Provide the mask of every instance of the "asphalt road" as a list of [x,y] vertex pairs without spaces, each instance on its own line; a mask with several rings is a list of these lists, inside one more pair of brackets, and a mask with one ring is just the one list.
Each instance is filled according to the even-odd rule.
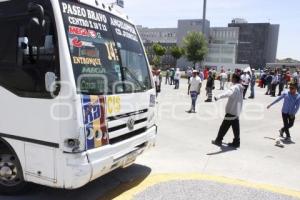
[[[231,149],[225,145],[221,148],[212,145],[211,140],[215,138],[224,116],[224,109],[226,100],[210,103],[204,103],[205,97],[204,87],[198,103],[196,115],[184,112],[190,108],[190,99],[187,94],[187,83],[183,79],[179,90],[174,90],[173,86],[163,85],[162,92],[159,97],[157,106],[159,131],[156,147],[138,158],[135,165],[125,169],[120,169],[97,180],[78,190],[70,191],[53,189],[36,185],[25,195],[8,197],[0,196],[0,200],[35,200],[70,199],[74,200],[133,199],[137,200],[144,199],[280,199],[295,199],[300,196],[300,166],[300,115],[296,118],[295,126],[291,131],[293,143],[286,144],[284,148],[275,147],[275,140],[278,136],[278,130],[282,126],[281,117],[281,104],[276,105],[270,110],[266,110],[266,106],[275,99],[264,95],[264,90],[257,88],[257,98],[253,100],[246,100],[241,121],[241,149]],[[231,129],[223,142],[231,142],[233,135]],[[213,93],[220,93],[218,89]]]

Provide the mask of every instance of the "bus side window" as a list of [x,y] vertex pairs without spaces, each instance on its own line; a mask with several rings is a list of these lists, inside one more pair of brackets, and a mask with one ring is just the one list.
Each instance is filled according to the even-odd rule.
[[[45,90],[45,74],[48,72],[54,72],[58,78],[60,72],[59,67],[58,52],[55,37],[55,32],[54,27],[49,16],[46,16],[46,34],[45,45],[42,47],[29,46],[26,30],[26,21],[24,24],[24,18],[18,18],[11,20],[0,20],[0,27],[4,28],[0,31],[0,87],[3,87],[15,94],[22,97],[37,98],[52,98],[51,94]],[[24,8],[25,11],[28,8]]]

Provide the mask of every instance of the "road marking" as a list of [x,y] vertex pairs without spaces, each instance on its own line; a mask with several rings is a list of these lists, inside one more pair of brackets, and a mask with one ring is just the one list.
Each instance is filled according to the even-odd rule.
[[[157,184],[172,181],[196,180],[209,181],[226,184],[246,187],[249,188],[267,191],[278,194],[294,197],[300,199],[300,192],[292,190],[274,186],[266,184],[262,184],[254,183],[237,179],[228,178],[224,177],[202,174],[194,173],[196,174],[163,174],[153,175],[148,177],[144,180],[138,184],[134,184],[134,187],[129,187],[130,189],[124,192],[118,196],[114,196],[113,200],[132,200],[134,196],[147,189],[148,188]],[[113,192],[117,194],[119,192],[115,191]],[[126,184],[131,184],[129,183],[123,183]],[[118,188],[115,189],[118,190]]]

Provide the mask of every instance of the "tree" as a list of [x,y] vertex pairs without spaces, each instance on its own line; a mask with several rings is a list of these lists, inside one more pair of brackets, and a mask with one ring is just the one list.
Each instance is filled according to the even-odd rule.
[[186,59],[187,57],[188,61],[193,62],[194,66],[194,68],[197,62],[202,62],[207,54],[208,52],[208,45],[205,36],[200,32],[189,32],[185,38],[183,40],[183,47],[185,51]]
[[177,60],[181,58],[184,54],[185,53],[183,48],[177,46],[173,46],[172,48],[171,46],[170,52],[172,56],[173,56],[176,61],[177,64]]
[[156,43],[152,45],[152,48],[154,52],[155,56],[153,59],[153,63],[157,66],[160,65],[161,61],[161,58],[164,54],[165,56],[166,51],[167,51],[165,47],[164,47],[158,43]]
[[156,55],[161,57],[161,56],[165,55],[166,51],[166,48],[159,44],[160,43],[156,43],[152,45],[153,50],[155,54]]

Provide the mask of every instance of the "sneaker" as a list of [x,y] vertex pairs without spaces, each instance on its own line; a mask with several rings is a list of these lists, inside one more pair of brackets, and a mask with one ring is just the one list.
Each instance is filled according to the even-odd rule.
[[284,136],[284,131],[281,129],[279,130],[280,136],[281,137],[283,138]]
[[228,146],[234,148],[240,148],[240,144],[232,143],[228,143]]
[[188,110],[190,111],[185,111],[188,113],[192,113],[192,110]]
[[292,142],[291,137],[287,137],[283,140],[286,142]]
[[213,144],[220,147],[221,145],[222,147],[222,142],[216,141],[217,140],[212,140],[212,144]]
[[208,99],[206,100],[204,101],[206,102],[212,102],[212,100]]

